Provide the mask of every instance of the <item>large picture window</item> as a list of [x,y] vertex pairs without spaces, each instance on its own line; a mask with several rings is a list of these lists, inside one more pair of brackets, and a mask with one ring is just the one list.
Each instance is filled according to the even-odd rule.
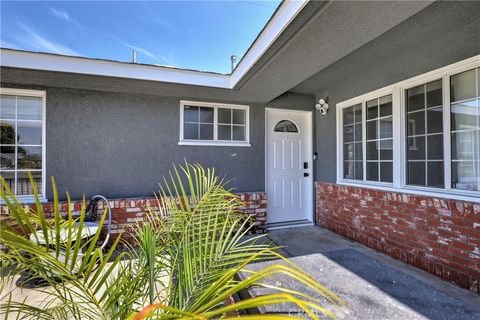
[[337,169],[339,183],[362,184],[415,192],[431,194],[447,193],[454,197],[478,198],[480,194],[480,55],[399,83],[337,104],[338,132],[337,130],[339,157]]
[[18,196],[33,196],[33,191],[28,176],[29,171],[32,175],[40,196],[44,194],[44,170],[45,166],[44,151],[45,144],[44,137],[44,123],[45,93],[42,91],[38,91],[7,89],[2,88],[0,100],[0,126],[1,130],[0,143],[0,173],[12,191]]
[[248,125],[249,117],[249,111],[248,106],[185,101],[181,101],[181,105],[180,144],[195,145],[218,145],[245,146],[249,146],[249,129]]

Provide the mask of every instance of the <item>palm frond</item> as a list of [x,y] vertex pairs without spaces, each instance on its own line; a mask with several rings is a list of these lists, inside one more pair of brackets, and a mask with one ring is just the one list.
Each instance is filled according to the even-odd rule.
[[[160,318],[164,319],[183,318],[193,319],[226,318],[233,312],[279,303],[292,303],[315,320],[319,314],[334,318],[332,311],[321,301],[294,290],[268,284],[265,280],[280,274],[300,283],[324,298],[329,305],[342,305],[343,301],[280,255],[264,235],[250,236],[252,225],[249,216],[239,211],[242,201],[226,187],[227,182],[215,174],[215,170],[186,162],[181,166],[175,166],[169,176],[164,179],[157,196],[157,205],[135,229],[133,243],[124,243],[127,250],[118,255],[114,254],[121,237],[117,239],[105,253],[97,245],[106,215],[106,209],[102,214],[97,232],[86,240],[81,240],[85,227],[85,198],[78,217],[73,216],[70,198],[67,192],[68,211],[66,218],[59,215],[57,190],[53,178],[54,210],[51,218],[45,214],[35,188],[36,211],[22,205],[1,178],[3,189],[1,196],[9,210],[13,222],[0,222],[2,240],[8,251],[0,251],[2,262],[2,296],[7,297],[10,293],[5,290],[17,272],[26,272],[49,285],[49,289],[42,291],[51,301],[42,307],[31,305],[26,301],[8,301],[0,307],[4,313],[51,319],[123,319]],[[231,297],[254,286],[261,286],[277,291],[273,294],[229,303]],[[248,270],[249,263],[280,258],[281,263],[256,271]],[[279,315],[262,315],[264,319],[285,319]],[[13,272],[6,272],[6,265],[14,266]]]

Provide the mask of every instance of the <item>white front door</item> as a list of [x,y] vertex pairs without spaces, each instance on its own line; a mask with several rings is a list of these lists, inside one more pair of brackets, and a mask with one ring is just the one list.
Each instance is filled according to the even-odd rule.
[[267,219],[268,223],[290,222],[297,221],[312,221],[313,213],[312,154],[312,112],[274,109],[266,109],[266,181],[268,201],[268,210]]

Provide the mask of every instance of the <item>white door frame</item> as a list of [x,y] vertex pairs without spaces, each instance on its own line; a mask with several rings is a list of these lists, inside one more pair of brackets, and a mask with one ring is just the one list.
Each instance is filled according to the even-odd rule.
[[[311,224],[314,222],[314,181],[313,176],[314,172],[313,151],[313,111],[295,110],[289,109],[269,108],[265,108],[265,148],[264,152],[265,158],[265,192],[267,192],[267,188],[268,184],[268,160],[267,156],[268,150],[268,112],[271,111],[275,112],[276,111],[280,112],[293,113],[299,113],[307,115],[307,126],[306,130],[307,136],[307,155],[309,166],[309,170],[308,168],[309,175],[307,178],[307,185],[308,189],[306,193],[307,195],[307,212],[309,212],[307,218]],[[267,222],[268,220],[268,206],[267,208]],[[267,193],[267,198],[270,195]]]

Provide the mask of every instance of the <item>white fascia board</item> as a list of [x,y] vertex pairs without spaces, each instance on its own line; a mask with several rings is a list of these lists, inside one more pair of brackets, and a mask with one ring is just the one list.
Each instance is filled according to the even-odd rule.
[[229,75],[224,75],[195,71],[178,69],[174,69],[158,66],[119,62],[104,60],[65,56],[45,53],[41,53],[4,49],[0,49],[0,65],[6,67],[10,67],[60,72],[124,78],[145,80],[165,82],[223,88],[230,88]]
[[198,71],[163,67],[159,66],[120,62],[106,60],[66,56],[53,54],[5,49],[0,49],[0,66],[28,69],[91,75],[155,81],[182,84],[203,86],[229,89],[233,89],[236,85],[285,29],[308,2],[308,0],[283,1],[279,8],[250,48],[244,57],[231,75],[227,75]]
[[253,66],[280,35],[303,8],[307,4],[309,0],[290,0],[288,1],[283,1],[275,14],[242,59],[230,77],[231,84],[231,88],[233,88]]

